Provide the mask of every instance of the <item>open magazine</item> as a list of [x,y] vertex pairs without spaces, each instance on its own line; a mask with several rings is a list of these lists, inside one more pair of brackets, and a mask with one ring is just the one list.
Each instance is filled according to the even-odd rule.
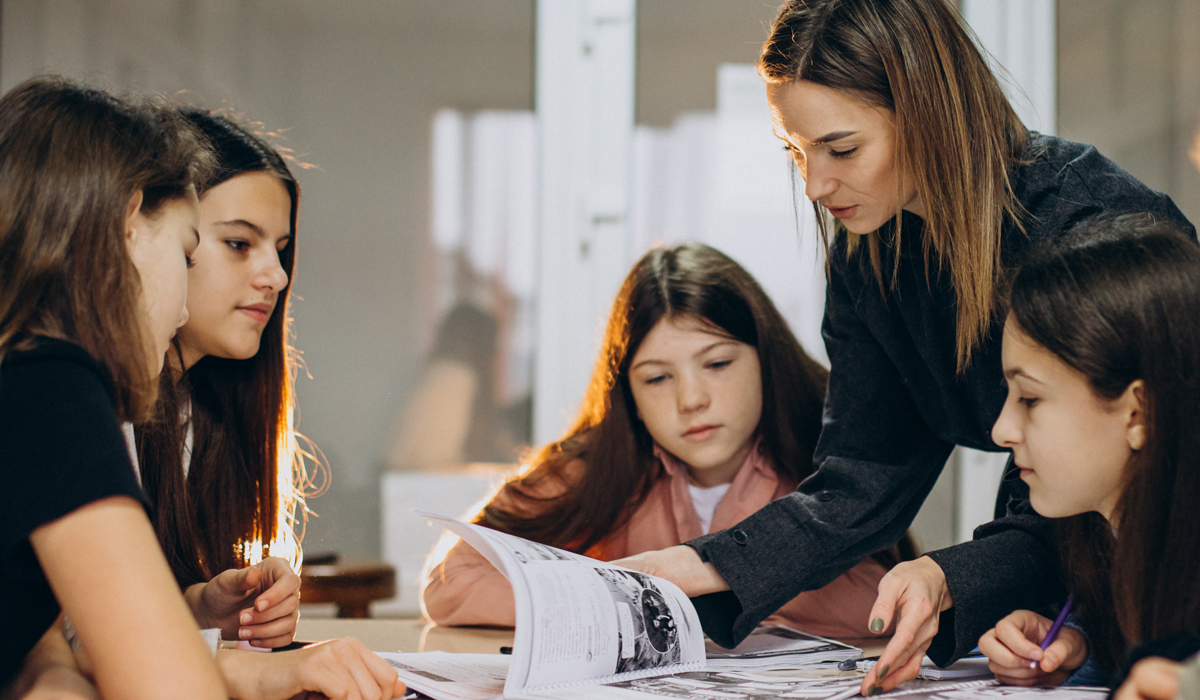
[[[694,607],[680,589],[669,581],[476,525],[427,513],[420,514],[454,532],[488,559],[513,585],[516,621],[512,657],[475,660],[447,654],[444,659],[424,654],[419,668],[408,654],[380,654],[399,670],[409,687],[436,698],[475,700],[500,696],[509,698],[595,684],[606,684],[705,668],[705,642]],[[449,665],[442,674],[428,664],[458,665],[487,661],[488,669],[477,666],[472,687],[439,682],[457,675]]]

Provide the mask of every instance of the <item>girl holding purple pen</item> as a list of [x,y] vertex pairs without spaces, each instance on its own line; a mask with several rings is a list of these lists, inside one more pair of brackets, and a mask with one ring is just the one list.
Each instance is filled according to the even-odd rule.
[[979,644],[998,679],[1017,686],[1068,683],[1119,686],[1127,660],[1159,655],[1180,662],[1200,649],[1200,525],[1200,335],[1200,247],[1176,228],[1142,214],[1084,223],[1058,247],[1024,266],[1014,278],[1001,355],[1009,395],[992,432],[997,444],[1011,449],[1035,511],[1054,520],[1063,576],[1075,608],[1055,622],[1029,610],[1014,611],[983,636]]

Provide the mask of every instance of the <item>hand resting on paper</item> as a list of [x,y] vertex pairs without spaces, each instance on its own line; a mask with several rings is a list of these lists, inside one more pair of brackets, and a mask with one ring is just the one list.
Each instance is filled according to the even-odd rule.
[[1028,610],[1018,610],[1002,619],[979,640],[979,649],[989,658],[989,667],[1002,683],[1021,686],[1035,686],[1060,685],[1087,660],[1088,653],[1087,641],[1078,630],[1065,626],[1061,627],[1057,636],[1044,652],[1039,646],[1055,621]]
[[1113,695],[1114,700],[1171,700],[1180,697],[1180,675],[1184,664],[1159,657],[1149,657],[1139,661],[1134,665],[1125,681]]
[[272,648],[288,645],[293,639],[298,618],[300,579],[285,560],[277,557],[269,557],[254,566],[222,572],[207,583],[192,585],[185,593],[185,597],[199,625],[203,628],[220,628],[224,639],[248,640],[254,646]]
[[893,636],[876,664],[867,674],[862,683],[861,691],[864,696],[877,694],[891,689],[903,682],[916,678],[925,654],[938,630],[940,613],[954,606],[942,569],[930,557],[921,557],[915,560],[899,563],[879,583],[877,599],[870,614],[869,629],[876,634],[882,634],[895,623]]
[[241,700],[276,700],[328,698],[335,700],[385,700],[402,697],[406,690],[395,669],[356,639],[344,638],[315,643],[298,650],[270,654],[229,650],[218,653],[218,661],[230,695]]
[[685,545],[677,545],[660,550],[650,551],[613,561],[614,564],[665,579],[677,585],[687,596],[691,597],[728,590],[729,586],[713,565],[702,561],[698,553],[693,549]]

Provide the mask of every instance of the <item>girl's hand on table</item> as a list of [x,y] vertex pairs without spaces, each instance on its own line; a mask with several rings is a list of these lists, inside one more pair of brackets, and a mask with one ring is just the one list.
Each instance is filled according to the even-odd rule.
[[1160,657],[1150,657],[1138,661],[1133,667],[1128,677],[1113,696],[1114,700],[1172,700],[1179,695],[1179,680],[1182,664]]
[[207,583],[189,587],[185,595],[200,626],[206,628],[220,628],[224,639],[248,640],[254,646],[272,648],[288,645],[293,639],[298,618],[300,579],[285,560],[277,557],[269,557],[254,566],[224,571]]
[[1018,610],[1002,619],[979,640],[979,649],[989,658],[989,667],[1002,683],[1021,686],[1060,685],[1087,660],[1088,642],[1078,630],[1065,626],[1061,627],[1055,640],[1044,652],[1039,646],[1053,624],[1052,620],[1027,610]]
[[276,700],[328,698],[332,700],[386,700],[402,697],[406,689],[394,668],[356,639],[344,638],[315,643],[298,650],[267,654],[232,650],[219,652],[218,660],[231,696],[240,700]]
[[930,558],[926,556],[898,564],[880,581],[877,599],[871,611],[869,629],[876,634],[882,634],[890,628],[898,615],[892,638],[876,664],[867,674],[862,683],[862,695],[867,696],[890,690],[901,683],[917,677],[924,656],[938,630],[940,613],[952,607],[953,603],[942,569]]
[[611,563],[668,580],[680,587],[687,596],[691,597],[728,590],[729,586],[713,565],[702,561],[698,553],[690,547],[683,545],[678,545],[659,550],[646,552],[610,562]]

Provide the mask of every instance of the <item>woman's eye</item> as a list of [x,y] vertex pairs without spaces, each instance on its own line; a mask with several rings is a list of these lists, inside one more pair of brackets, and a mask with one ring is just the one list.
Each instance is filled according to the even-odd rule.
[[250,245],[247,241],[235,239],[230,239],[225,241],[226,245],[227,245],[236,252],[243,252],[249,249]]
[[830,155],[836,158],[842,158],[850,156],[859,149],[856,147],[841,151],[839,151],[830,149]]
[[660,383],[665,380],[666,376],[664,375],[659,375],[645,379],[644,383],[653,385]]
[[1017,401],[1028,408],[1031,408],[1038,403],[1039,399],[1035,397],[1020,397]]
[[195,262],[192,256],[185,253],[186,267],[187,269],[191,269],[195,267]]
[[709,369],[722,369],[732,363],[732,360],[724,360],[720,361],[716,361],[712,362],[707,365]]

